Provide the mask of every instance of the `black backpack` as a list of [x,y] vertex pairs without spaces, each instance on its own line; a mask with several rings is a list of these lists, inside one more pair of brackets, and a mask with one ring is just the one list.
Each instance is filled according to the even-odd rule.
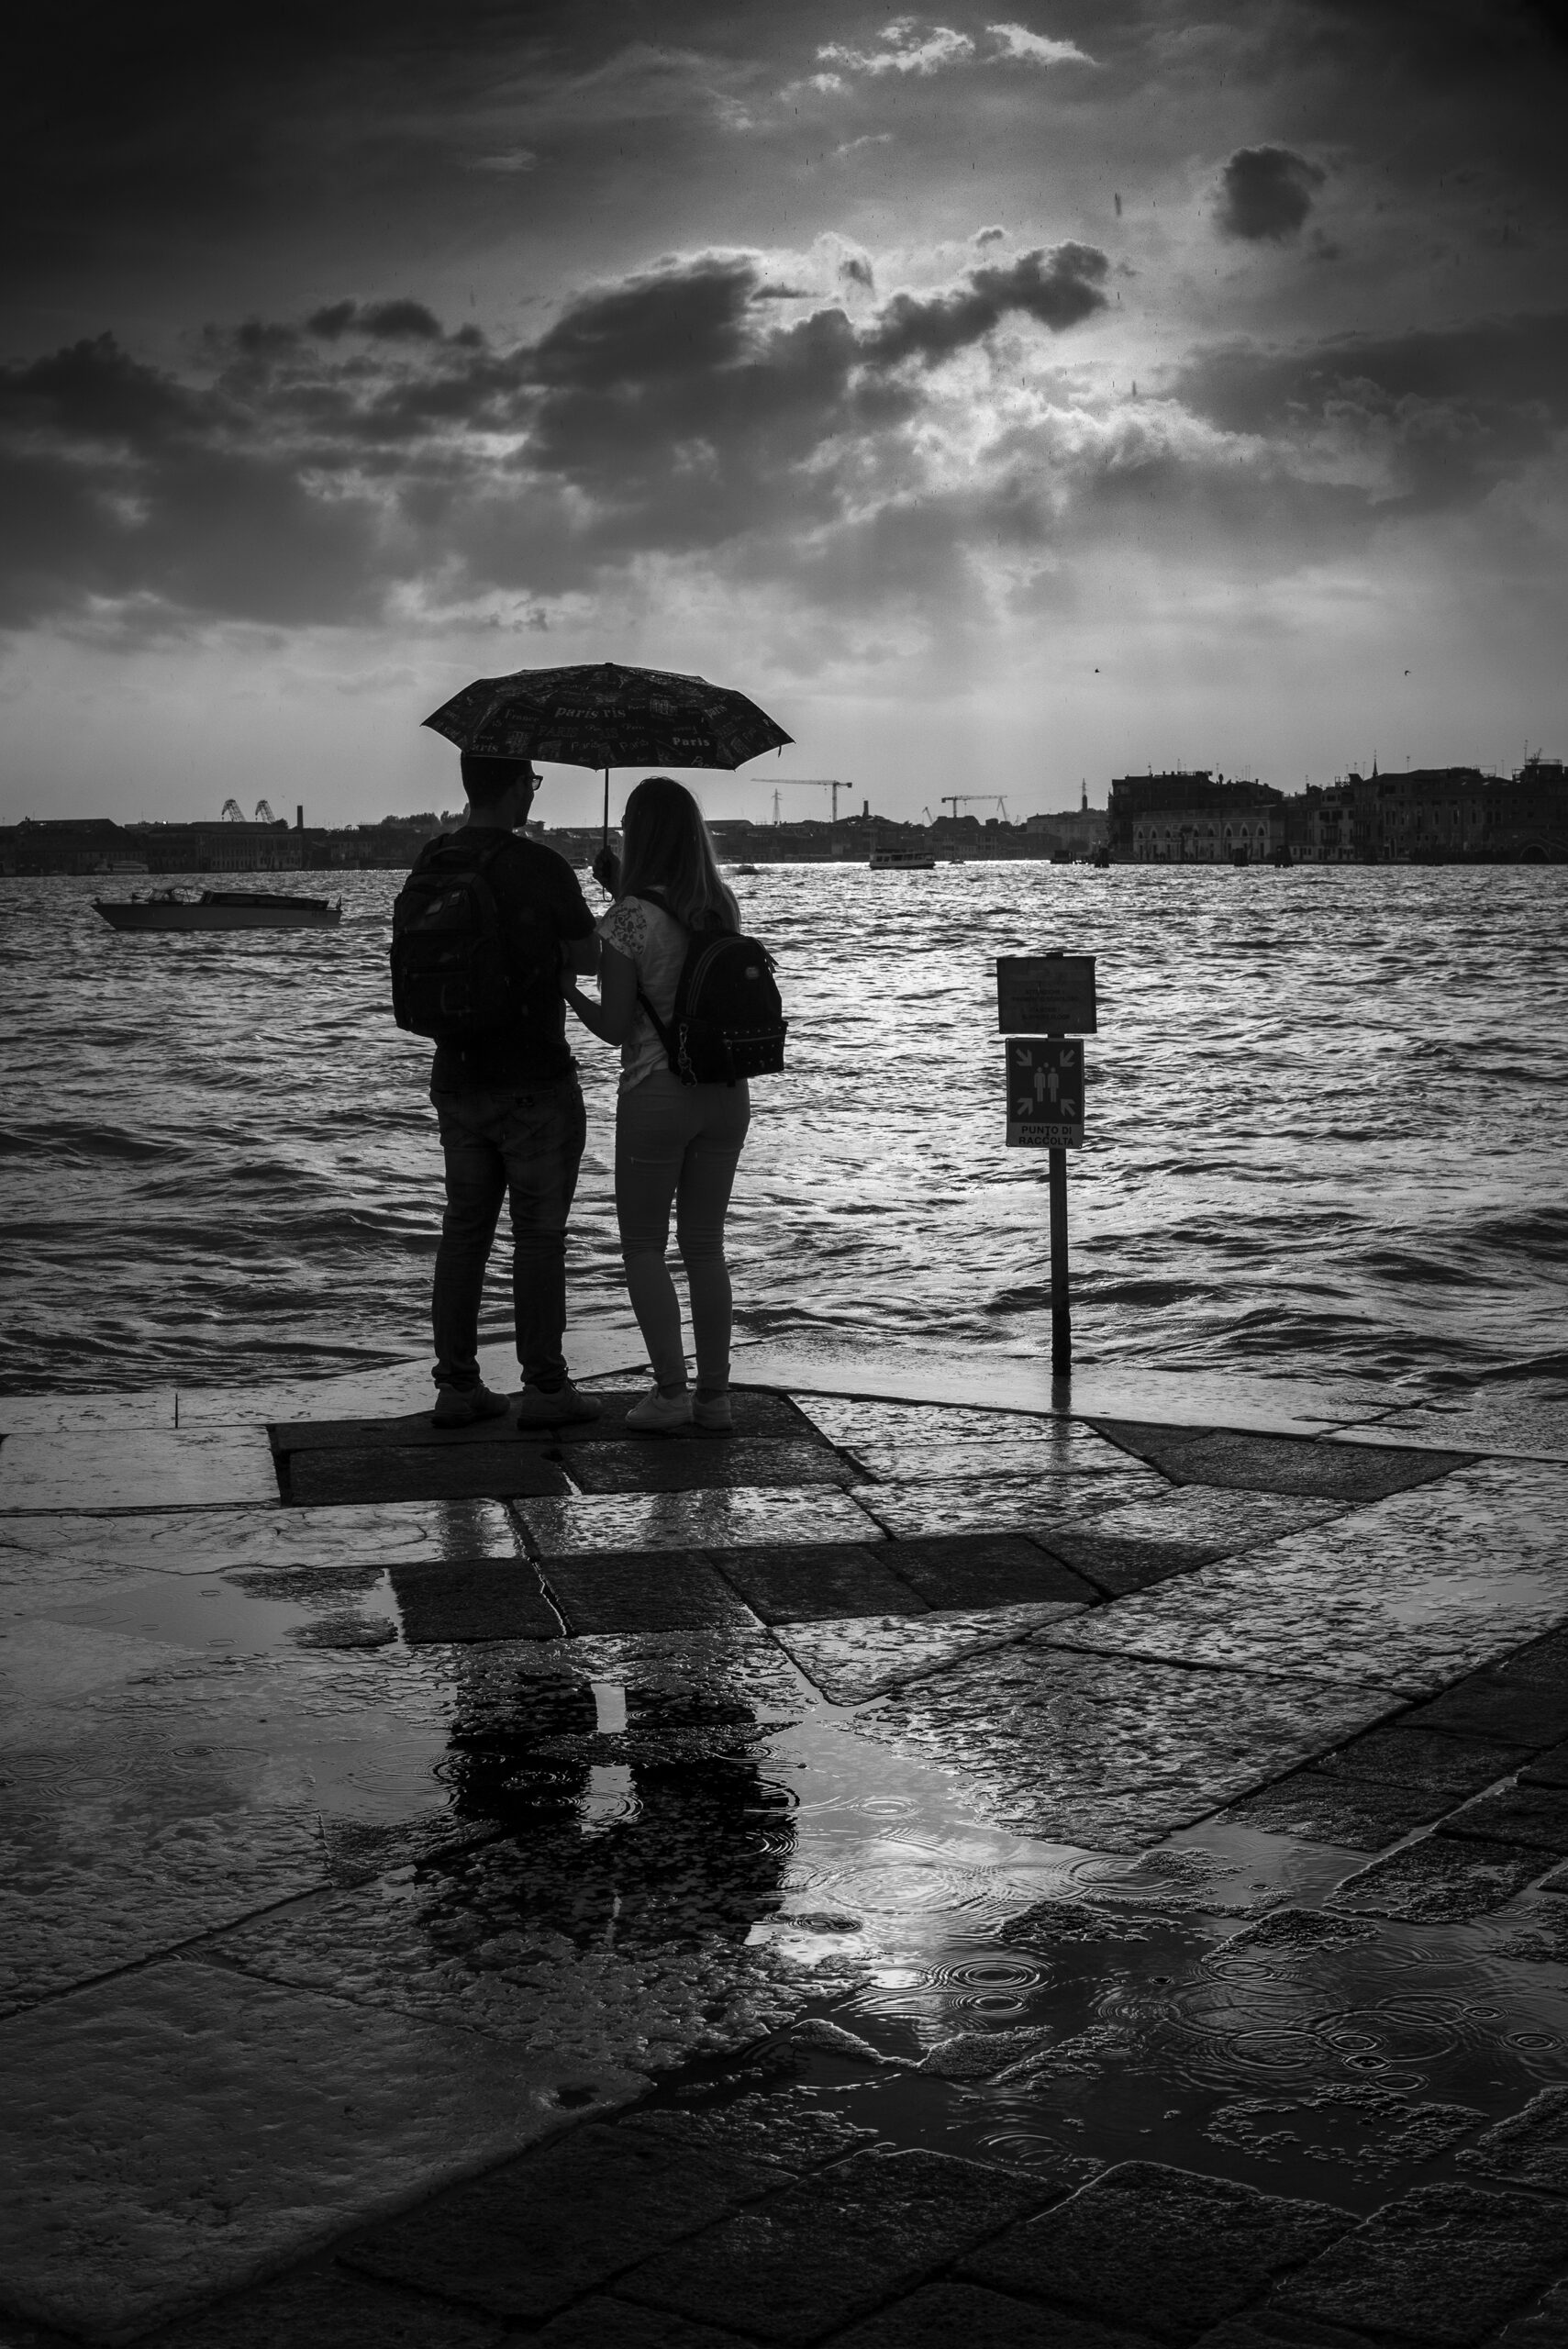
[[459,1042],[497,1033],[522,1018],[528,984],[538,974],[522,963],[488,874],[497,853],[513,843],[508,833],[492,833],[479,848],[460,833],[440,836],[424,847],[395,902],[390,955],[394,1015],[400,1028],[440,1042]]
[[[708,1083],[736,1084],[737,1080],[783,1071],[787,1023],[773,976],[774,960],[759,941],[732,931],[692,931],[678,982],[670,1023],[662,1022],[639,987],[638,997],[664,1047],[669,1066],[686,1085]],[[642,893],[669,913],[662,894],[649,889]]]

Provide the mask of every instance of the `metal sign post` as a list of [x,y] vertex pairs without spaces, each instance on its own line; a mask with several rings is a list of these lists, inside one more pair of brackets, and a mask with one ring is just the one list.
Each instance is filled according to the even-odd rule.
[[[1066,1151],[1083,1145],[1084,1106],[1084,1034],[1097,1031],[1094,957],[1052,952],[1040,957],[1006,957],[997,959],[998,1028],[1006,1037],[1006,1143],[1047,1149],[1052,1320],[1051,1365],[1053,1380],[1071,1376],[1071,1319],[1069,1299]],[[1046,1032],[1023,1037],[1013,1031],[1028,1027]]]

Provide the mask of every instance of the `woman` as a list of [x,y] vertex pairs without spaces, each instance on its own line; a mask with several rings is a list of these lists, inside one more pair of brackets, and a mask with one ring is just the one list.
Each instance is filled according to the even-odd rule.
[[[746,1083],[685,1085],[669,1066],[664,1043],[638,996],[643,996],[667,1028],[692,930],[740,930],[739,907],[718,873],[711,840],[696,799],[675,780],[658,775],[640,782],[629,796],[623,818],[621,862],[606,850],[595,870],[617,901],[596,926],[604,943],[598,1003],[584,996],[569,973],[562,989],[581,1021],[604,1041],[621,1046],[622,1063],[617,1105],[615,1192],[628,1292],[651,1359],[656,1388],[628,1413],[628,1426],[644,1431],[671,1431],[687,1424],[728,1431],[733,1424],[728,1387],[732,1295],[723,1242],[724,1222],[750,1114]],[[675,1206],[677,1245],[688,1278],[697,1375],[695,1401],[688,1391],[680,1307],[666,1257],[672,1202]]]

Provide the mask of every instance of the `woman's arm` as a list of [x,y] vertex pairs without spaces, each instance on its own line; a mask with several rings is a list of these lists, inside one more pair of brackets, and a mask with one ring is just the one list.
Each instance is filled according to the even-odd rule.
[[600,966],[600,995],[597,1002],[581,993],[570,974],[562,973],[562,994],[582,1023],[606,1043],[620,1045],[629,1034],[638,1018],[636,967],[632,961],[606,941]]

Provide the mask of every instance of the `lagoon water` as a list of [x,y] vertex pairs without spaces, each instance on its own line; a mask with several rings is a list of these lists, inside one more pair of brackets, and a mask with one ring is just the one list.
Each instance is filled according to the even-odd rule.
[[[818,866],[765,868],[739,881],[750,927],[773,945],[793,1027],[787,1075],[759,1082],[732,1228],[740,1334],[1025,1355],[1049,1341],[1043,1164],[1005,1143],[993,957],[1059,947],[1099,956],[1100,1031],[1088,1046],[1087,1146],[1071,1158],[1076,1360],[1385,1385],[1391,1401],[1562,1376],[1568,1260],[1568,961],[1562,951],[1568,874],[1558,869],[1115,870],[980,863],[909,875]],[[393,1026],[385,956],[396,874],[346,874],[338,932],[133,937],[110,932],[90,901],[129,885],[72,879],[0,880],[0,1141],[6,1203],[0,1391],[251,1384],[389,1361],[420,1352],[439,1206],[439,1155],[426,1093],[428,1049]],[[615,1055],[578,1031],[592,1126],[573,1240],[574,1295],[593,1304],[620,1297],[609,1183]],[[506,1290],[493,1279],[485,1335],[506,1334]]]

